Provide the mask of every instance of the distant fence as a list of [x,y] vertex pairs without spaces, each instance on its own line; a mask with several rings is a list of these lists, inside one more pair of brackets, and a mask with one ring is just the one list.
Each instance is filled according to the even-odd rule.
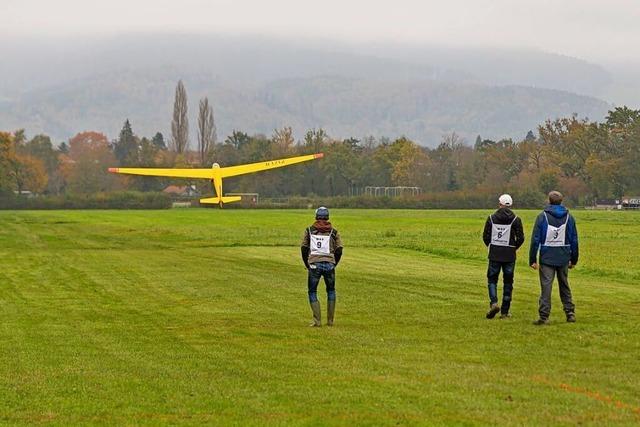
[[364,188],[364,195],[368,196],[377,197],[389,197],[412,196],[416,196],[420,194],[422,190],[418,187],[406,186],[395,186],[391,187],[381,186],[368,186]]
[[288,206],[290,203],[290,198],[288,197],[276,197],[272,198],[264,198],[260,199],[259,205],[264,205],[283,206]]
[[188,208],[192,207],[192,202],[190,201],[186,202],[173,202],[171,206],[173,208]]
[[240,196],[241,198],[240,202],[239,203],[247,207],[251,207],[256,205],[260,203],[259,193],[226,193],[225,196]]

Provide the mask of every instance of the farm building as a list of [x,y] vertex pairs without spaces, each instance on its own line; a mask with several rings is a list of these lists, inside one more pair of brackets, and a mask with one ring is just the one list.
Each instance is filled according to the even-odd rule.
[[623,197],[621,203],[623,208],[628,209],[640,209],[640,197]]
[[182,198],[195,197],[199,196],[199,192],[195,185],[179,186],[174,185],[170,185],[163,190],[163,193],[171,194],[173,196],[178,198]]
[[622,205],[622,203],[620,199],[597,199],[595,202],[595,209],[621,209]]

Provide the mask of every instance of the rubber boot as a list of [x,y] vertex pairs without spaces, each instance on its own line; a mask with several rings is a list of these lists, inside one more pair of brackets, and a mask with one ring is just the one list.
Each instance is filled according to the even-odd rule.
[[328,301],[327,310],[327,326],[333,326],[334,322],[334,318],[336,301],[334,300],[330,300]]
[[315,327],[320,327],[321,325],[321,309],[319,300],[314,302],[311,302],[310,305],[312,310],[313,318],[313,323],[310,324],[310,326]]

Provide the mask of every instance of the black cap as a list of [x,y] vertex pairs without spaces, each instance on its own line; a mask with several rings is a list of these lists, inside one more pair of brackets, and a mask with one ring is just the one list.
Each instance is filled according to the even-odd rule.
[[315,218],[318,219],[328,220],[329,218],[329,211],[326,207],[322,206],[315,210]]

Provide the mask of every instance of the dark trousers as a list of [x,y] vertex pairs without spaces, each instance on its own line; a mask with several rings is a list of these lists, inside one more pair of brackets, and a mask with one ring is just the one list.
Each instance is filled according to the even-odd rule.
[[503,294],[501,308],[501,313],[505,314],[509,313],[512,296],[515,267],[515,262],[507,262],[491,261],[490,259],[487,273],[489,298],[490,300],[490,305],[497,304],[498,300],[497,291],[497,284],[501,270],[503,274]]
[[544,264],[539,264],[539,273],[541,288],[541,293],[539,301],[539,315],[541,319],[548,319],[551,309],[551,297],[554,278],[557,274],[560,297],[565,314],[574,313],[575,307],[572,301],[572,295],[568,280],[568,265],[562,266],[552,266]]
[[329,262],[320,262],[311,264],[308,270],[308,294],[310,303],[318,301],[317,294],[317,289],[321,278],[324,277],[326,287],[327,297],[329,301],[336,301],[335,282],[335,265]]

